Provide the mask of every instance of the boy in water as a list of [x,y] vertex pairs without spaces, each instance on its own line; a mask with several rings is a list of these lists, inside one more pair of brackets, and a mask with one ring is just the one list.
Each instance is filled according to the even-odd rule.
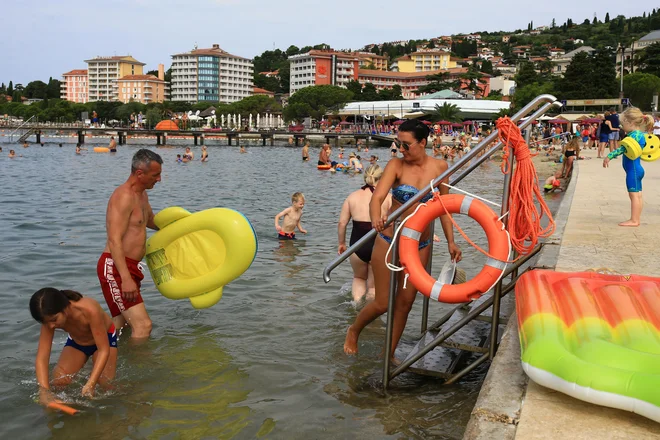
[[[278,238],[282,240],[291,240],[295,239],[295,228],[297,227],[299,231],[305,234],[308,232],[301,227],[301,219],[305,202],[304,196],[301,192],[297,192],[292,195],[292,205],[281,212],[275,217],[275,226],[278,233]],[[280,226],[279,221],[281,217],[283,217],[282,226]]]
[[[103,311],[98,302],[90,298],[84,298],[80,293],[70,290],[60,290],[53,288],[43,288],[36,292],[30,300],[29,306],[32,317],[42,324],[36,360],[36,371],[37,381],[40,388],[40,403],[46,405],[57,401],[50,390],[50,386],[65,386],[70,384],[73,376],[81,370],[89,358],[93,357],[93,367],[89,378],[82,389],[82,397],[93,397],[97,384],[105,385],[115,377],[117,354],[117,332],[109,315]],[[57,364],[53,371],[53,379],[50,383],[48,369],[54,333],[55,329],[62,329],[68,332],[68,337]]]
[[183,161],[182,156],[181,158],[181,154],[177,154],[176,162],[178,163],[182,163]]
[[561,183],[559,179],[563,173],[559,170],[552,175],[546,179],[544,186],[544,192],[547,193],[557,191],[562,191],[562,188],[560,187]]

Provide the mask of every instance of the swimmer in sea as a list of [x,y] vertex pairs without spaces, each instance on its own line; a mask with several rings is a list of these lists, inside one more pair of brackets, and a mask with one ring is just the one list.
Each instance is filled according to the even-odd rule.
[[15,152],[13,149],[9,151],[9,153],[8,157],[11,158],[15,158],[16,156]]
[[[295,239],[295,230],[296,228],[304,234],[308,234],[306,230],[301,227],[301,219],[305,202],[304,195],[299,192],[293,194],[291,199],[292,205],[275,216],[275,227],[278,233],[278,238],[281,240],[291,240]],[[283,216],[282,225],[280,226],[279,221]]]
[[112,137],[111,135],[109,146],[108,149],[109,147],[110,152],[117,152],[117,145],[113,135]]
[[201,162],[206,162],[208,159],[208,155],[207,148],[206,146],[202,146],[201,151],[202,149],[201,156]]
[[178,163],[182,163],[183,161],[181,155],[182,154],[177,154],[177,157],[176,162]]
[[76,144],[76,149],[75,154],[80,155],[81,153],[81,148],[79,144],[77,146]]
[[239,153],[247,153],[247,152],[244,146],[241,146],[239,150]]
[[23,148],[28,148],[29,146],[30,145],[26,142],[23,143]]
[[309,161],[309,149],[310,145],[309,141],[306,141],[304,147],[303,145],[302,154],[302,160],[305,161]]
[[[83,397],[94,397],[96,384],[107,386],[115,376],[117,357],[117,333],[113,321],[96,300],[71,290],[63,290],[47,287],[34,293],[29,304],[31,315],[41,326],[36,362],[36,372],[40,403],[46,405],[58,401],[51,391],[51,386],[62,387],[70,384],[74,375],[80,371],[91,357],[93,361],[92,371],[81,393]],[[63,329],[69,334],[58,361],[52,373],[52,382],[49,377],[49,363],[55,329]]]
[[192,161],[194,158],[194,153],[192,152],[190,147],[187,147],[183,156],[184,161]]

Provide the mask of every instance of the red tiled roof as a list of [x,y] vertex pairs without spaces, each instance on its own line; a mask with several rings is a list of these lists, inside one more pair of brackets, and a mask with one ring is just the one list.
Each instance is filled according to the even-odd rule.
[[100,57],[92,58],[94,59],[85,60],[85,62],[90,63],[88,62],[105,61],[124,61],[128,63],[136,64],[141,65],[145,65],[145,63],[141,63],[131,56],[127,55],[125,56]]
[[63,74],[63,76],[79,76],[86,75],[88,74],[88,70],[84,69],[75,69]]
[[195,49],[189,52],[176,54],[171,56],[195,55],[199,56],[200,55],[205,55],[221,57],[230,57],[240,59],[249,60],[246,58],[231,54],[218,47],[212,48]]
[[127,75],[118,79],[118,81],[143,81],[160,82],[164,82],[162,83],[166,82],[158,78],[152,75]]
[[261,94],[270,95],[274,95],[274,92],[267,90],[262,88],[254,87],[253,92],[255,94]]
[[[425,78],[426,76],[444,73],[448,73],[451,75],[459,75],[467,72],[468,68],[458,67],[443,70],[439,70],[415,72],[399,72],[385,71],[362,69],[358,69],[358,77],[367,77],[390,78],[408,78],[412,79],[417,78]],[[490,75],[483,73],[483,77],[490,77]]]

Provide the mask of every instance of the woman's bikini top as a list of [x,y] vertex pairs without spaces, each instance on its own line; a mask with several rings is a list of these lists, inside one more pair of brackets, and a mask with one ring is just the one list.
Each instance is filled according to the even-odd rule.
[[[392,190],[392,195],[399,203],[403,204],[409,200],[416,195],[420,190],[411,185],[402,184],[398,186]],[[433,193],[429,193],[421,199],[421,203],[427,202],[433,198]]]

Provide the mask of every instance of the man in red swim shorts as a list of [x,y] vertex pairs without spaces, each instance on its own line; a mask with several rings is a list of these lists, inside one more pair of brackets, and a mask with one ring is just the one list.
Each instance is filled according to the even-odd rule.
[[162,159],[158,154],[146,149],[141,149],[133,155],[131,171],[128,180],[114,191],[109,200],[106,215],[107,242],[103,253],[97,262],[97,274],[115,326],[118,330],[128,323],[132,330],[132,339],[145,339],[149,337],[152,326],[140,293],[140,283],[144,277],[139,261],[144,257],[146,249],[146,228],[157,229],[154,223],[154,215],[149,202],[146,190],[151,189],[161,180],[161,171]]

